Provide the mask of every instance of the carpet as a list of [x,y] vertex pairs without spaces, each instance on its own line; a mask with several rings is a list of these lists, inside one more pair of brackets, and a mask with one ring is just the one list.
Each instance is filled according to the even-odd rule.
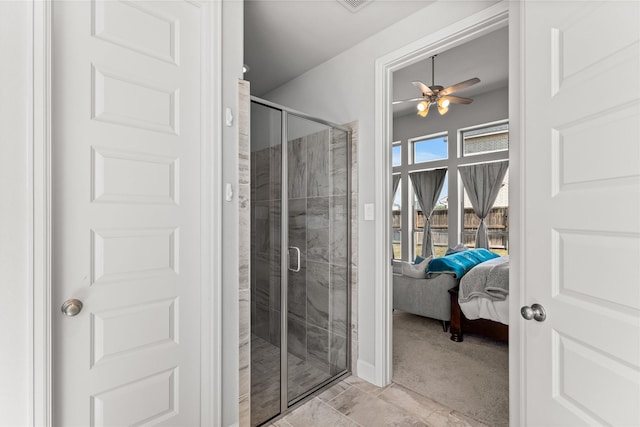
[[472,335],[464,335],[464,342],[458,343],[449,340],[450,334],[444,332],[440,321],[396,311],[393,316],[393,381],[409,389],[434,400],[460,413],[490,426],[508,426],[508,345]]

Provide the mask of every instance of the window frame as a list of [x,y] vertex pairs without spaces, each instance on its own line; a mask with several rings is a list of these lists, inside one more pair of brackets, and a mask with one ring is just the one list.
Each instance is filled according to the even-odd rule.
[[503,120],[495,121],[458,129],[458,158],[462,159],[495,154],[498,153],[509,153],[509,137],[507,137],[507,149],[501,149],[486,151],[475,153],[464,154],[464,134],[467,132],[504,125],[508,125],[506,131],[499,131],[488,133],[481,136],[505,133],[509,136],[510,131],[508,118]]
[[[450,158],[449,141],[449,133],[450,132],[446,131],[439,132],[425,135],[408,139],[409,156],[408,157],[408,166],[415,165],[425,165],[430,164],[434,162],[441,162],[446,161]],[[418,143],[430,140],[433,140],[444,137],[447,145],[447,155],[443,158],[424,161],[416,162],[415,157],[415,149],[416,143]]]

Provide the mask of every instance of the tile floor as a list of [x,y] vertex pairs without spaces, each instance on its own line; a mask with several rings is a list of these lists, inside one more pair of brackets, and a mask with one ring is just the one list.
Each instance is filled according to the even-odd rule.
[[[269,419],[280,411],[280,348],[252,334],[251,339],[251,391],[251,425],[256,425],[260,422]],[[314,365],[309,359],[305,361],[289,353],[288,364],[289,379],[288,384],[288,393],[289,399],[294,399],[332,376],[327,365],[323,371],[321,364]]]
[[465,416],[397,384],[392,384],[382,389],[356,377],[351,376],[333,386],[280,419],[269,425],[271,427],[294,427],[337,426],[344,427],[359,426],[363,427],[392,426],[466,427],[487,427],[486,425]]

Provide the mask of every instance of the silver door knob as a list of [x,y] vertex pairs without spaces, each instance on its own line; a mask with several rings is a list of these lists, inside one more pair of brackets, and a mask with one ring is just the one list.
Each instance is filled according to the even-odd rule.
[[77,299],[69,299],[63,303],[61,309],[62,313],[68,316],[76,316],[82,309],[83,305],[81,301]]
[[524,319],[529,320],[533,319],[539,322],[545,321],[546,317],[546,313],[542,305],[536,303],[530,306],[523,306],[521,309],[521,314]]

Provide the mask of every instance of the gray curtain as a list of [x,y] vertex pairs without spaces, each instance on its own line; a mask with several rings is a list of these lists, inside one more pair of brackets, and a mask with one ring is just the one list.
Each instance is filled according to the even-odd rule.
[[[393,206],[393,201],[394,201],[397,189],[401,179],[401,174],[396,174],[392,175],[393,182],[392,183],[393,187],[392,192],[392,196],[391,200]],[[393,241],[391,244],[391,251],[392,257],[390,258],[394,259]],[[392,236],[392,241],[393,239],[393,229],[391,230]]]
[[461,178],[475,213],[480,219],[480,223],[476,235],[476,248],[489,248],[489,242],[485,219],[489,213],[495,202],[508,167],[508,161],[489,163],[465,166],[459,168]]
[[392,174],[393,182],[392,201],[393,202],[394,197],[395,199],[395,194],[397,190],[399,183],[401,179],[401,174],[394,174],[393,176]]
[[426,258],[434,253],[434,247],[432,237],[430,222],[430,218],[437,202],[442,188],[447,170],[447,168],[434,170],[415,172],[410,174],[412,185],[417,198],[422,210],[425,220],[422,245],[422,256]]

